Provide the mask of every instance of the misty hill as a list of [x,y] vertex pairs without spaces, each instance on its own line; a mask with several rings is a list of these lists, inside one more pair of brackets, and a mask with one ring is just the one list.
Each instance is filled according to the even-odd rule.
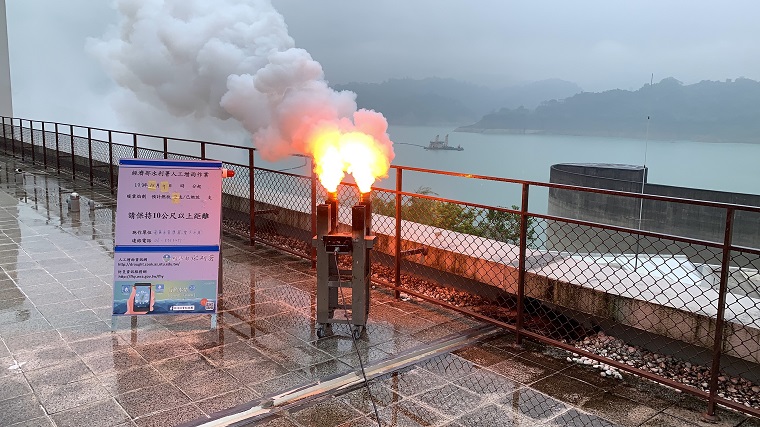
[[562,100],[553,99],[542,103],[534,109],[524,108],[504,108],[494,113],[486,115],[477,123],[459,128],[458,131],[509,133],[541,133],[645,138],[647,131],[647,117],[649,117],[649,138],[664,140],[684,140],[750,142],[760,142],[760,82],[744,78],[722,82],[704,81],[690,85],[684,85],[674,78],[670,77],[652,85],[647,84],[637,91],[613,90],[597,93],[584,92]]
[[372,109],[382,112],[392,124],[427,125],[470,123],[488,113],[502,107],[513,108],[522,105],[532,109],[547,99],[564,98],[580,92],[580,87],[572,83],[556,79],[539,81],[524,85],[495,89],[450,79],[429,78],[421,80],[409,79],[393,79],[380,83],[351,83],[333,86],[337,90],[349,90],[357,93],[358,107]]

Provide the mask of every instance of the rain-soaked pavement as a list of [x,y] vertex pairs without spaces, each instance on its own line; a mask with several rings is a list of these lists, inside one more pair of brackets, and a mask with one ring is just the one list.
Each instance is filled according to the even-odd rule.
[[[115,331],[111,332],[114,200],[103,191],[0,157],[0,400],[0,426],[152,426],[199,425],[254,407],[264,407],[260,416],[237,425],[286,426],[376,426],[375,406],[382,426],[685,426],[706,425],[698,419],[706,404],[681,393],[625,375],[624,381],[600,377],[598,372],[569,363],[554,350],[530,343],[516,349],[511,334],[492,330],[470,318],[418,301],[398,301],[382,289],[373,290],[367,334],[357,341],[362,363],[370,374],[370,395],[364,386],[331,390],[327,380],[356,375],[359,363],[350,333],[336,326],[333,335],[318,340],[315,333],[315,276],[310,263],[270,248],[226,235],[223,247],[224,284],[217,330],[210,330],[209,315],[120,317]],[[261,405],[275,395],[310,386],[324,389],[312,397],[276,406]],[[721,409],[719,426],[760,426],[760,420]],[[73,188],[82,195],[81,213],[68,213],[65,201]],[[444,344],[474,336],[475,341],[451,351]],[[413,355],[421,356],[408,366],[402,362]]]

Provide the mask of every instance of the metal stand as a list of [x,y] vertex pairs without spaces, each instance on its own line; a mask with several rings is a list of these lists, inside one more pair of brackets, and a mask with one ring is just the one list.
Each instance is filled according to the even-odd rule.
[[[368,206],[359,204],[352,208],[352,233],[339,233],[337,229],[337,221],[330,221],[338,212],[332,212],[333,206],[337,209],[337,204],[322,204],[317,207],[317,234],[313,239],[312,244],[316,248],[317,268],[317,337],[323,338],[333,323],[352,324],[352,334],[358,339],[365,330],[369,309],[370,269],[369,252],[375,243],[375,235],[370,235],[368,221]],[[338,255],[350,255],[352,259],[352,270],[340,270],[337,262]],[[339,304],[338,293],[340,287],[351,289],[351,304]],[[335,316],[336,310],[341,310],[340,315]]]

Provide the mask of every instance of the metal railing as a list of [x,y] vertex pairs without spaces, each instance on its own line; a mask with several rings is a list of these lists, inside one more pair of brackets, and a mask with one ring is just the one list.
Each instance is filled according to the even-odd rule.
[[[718,404],[760,417],[760,393],[751,391],[760,381],[760,243],[747,232],[760,226],[760,208],[756,207],[398,166],[392,166],[395,189],[373,188],[373,228],[378,237],[373,254],[373,280],[396,291],[396,297],[424,299],[513,331],[519,345],[525,337],[566,350],[569,358],[587,358],[599,362],[607,376],[627,372],[688,392],[706,401],[705,418],[713,417]],[[314,261],[311,239],[315,232],[315,207],[327,196],[314,176],[254,167],[254,148],[226,144],[6,117],[2,117],[2,153],[116,192],[119,158],[216,158],[236,172],[236,179],[223,181],[225,229]],[[658,232],[656,227],[630,227],[630,218],[591,221],[581,212],[571,218],[531,210],[529,194],[537,189],[560,199],[563,194],[611,206],[634,204],[671,219],[700,222],[701,235],[693,235],[677,229]],[[427,190],[409,191],[403,185],[405,173],[446,176],[519,188],[520,199],[509,208],[444,199]],[[339,186],[339,223],[350,224],[350,206],[358,201],[358,191],[352,184]]]

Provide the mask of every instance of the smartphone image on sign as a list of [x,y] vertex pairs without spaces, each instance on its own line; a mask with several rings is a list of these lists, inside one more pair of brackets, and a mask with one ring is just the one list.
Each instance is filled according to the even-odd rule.
[[150,283],[134,283],[135,295],[133,305],[133,311],[138,312],[148,312],[150,309],[151,297],[152,289]]

